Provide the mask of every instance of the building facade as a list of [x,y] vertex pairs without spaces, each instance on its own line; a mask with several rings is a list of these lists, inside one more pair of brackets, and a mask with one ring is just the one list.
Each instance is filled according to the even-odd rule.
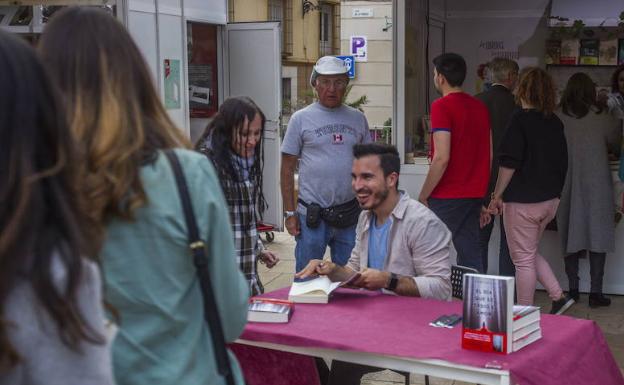
[[341,8],[339,0],[229,0],[228,5],[228,17],[230,23],[266,21],[279,21],[281,26],[282,74],[282,97],[283,113],[287,116],[294,110],[310,102],[313,96],[313,91],[309,83],[309,79],[314,63],[323,55],[338,55],[340,51]]

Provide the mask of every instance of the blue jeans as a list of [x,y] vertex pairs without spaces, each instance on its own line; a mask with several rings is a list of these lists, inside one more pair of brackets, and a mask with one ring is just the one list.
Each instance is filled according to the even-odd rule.
[[295,237],[296,243],[295,251],[296,265],[296,271],[300,271],[307,266],[308,262],[313,259],[322,259],[326,249],[329,245],[331,254],[331,260],[338,265],[344,266],[348,261],[355,243],[355,233],[356,225],[346,228],[338,228],[330,226],[322,220],[317,228],[312,229],[307,227],[305,216],[298,213],[300,228],[300,233]]
[[485,272],[481,253],[479,220],[482,203],[482,198],[448,199],[428,198],[429,208],[444,222],[451,232],[453,244],[457,252],[457,263],[460,265],[474,268],[481,273]]
[[[505,276],[515,277],[515,267],[511,259],[507,243],[503,220],[502,216],[500,216],[500,239],[499,262],[499,268],[498,275]],[[494,217],[490,223],[480,230],[480,241],[481,245],[482,259],[484,266],[484,272],[487,273],[488,267],[488,246],[494,225]]]

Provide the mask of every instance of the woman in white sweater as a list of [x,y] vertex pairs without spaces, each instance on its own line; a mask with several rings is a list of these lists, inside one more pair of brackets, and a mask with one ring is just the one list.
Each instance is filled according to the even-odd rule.
[[79,162],[73,152],[74,145],[61,108],[57,105],[59,98],[32,48],[18,38],[0,31],[0,161],[0,385],[113,385],[109,346],[105,334],[98,267],[81,256],[95,254],[99,237],[94,228],[85,218],[76,188],[79,182],[76,167]]

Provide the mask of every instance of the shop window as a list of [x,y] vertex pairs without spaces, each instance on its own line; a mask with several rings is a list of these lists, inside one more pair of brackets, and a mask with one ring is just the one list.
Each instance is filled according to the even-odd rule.
[[333,40],[332,44],[333,48],[333,55],[340,55],[340,32],[341,20],[340,5],[333,5]]
[[422,55],[422,52],[429,52],[428,42],[429,36],[429,31],[426,14],[427,10],[426,2],[421,0],[405,1],[406,8],[405,19],[405,120],[405,163],[413,163],[416,158],[425,158],[429,155],[430,143],[429,105],[430,101],[429,87],[432,76],[427,55]]
[[290,114],[292,107],[292,80],[290,77],[282,78],[282,100],[283,110],[284,114]]
[[333,15],[333,6],[328,4],[322,4],[320,12],[320,45],[319,50],[320,56],[330,55],[334,54],[333,43],[334,43],[333,38],[334,33],[333,26],[334,22]]
[[292,55],[293,44],[292,37],[292,0],[268,0],[268,21],[279,21],[281,24],[281,40],[282,54],[286,56]]
[[84,5],[84,0],[66,1],[55,1],[54,4],[65,4],[63,5],[50,5],[51,2],[46,2],[42,1],[38,4],[34,1],[25,2],[11,1],[12,2],[5,1],[1,3],[27,3],[32,5],[8,6],[0,6],[0,28],[8,32],[17,34],[32,44],[36,44],[44,27],[58,11],[68,6],[73,5],[88,6],[101,8],[108,12],[113,16],[120,18],[117,12],[117,7],[116,2],[122,0],[112,0],[90,1],[88,5]]
[[217,26],[213,25],[191,22],[187,23],[188,57],[188,75],[190,118],[210,118],[217,112],[218,106],[218,85],[217,34]]

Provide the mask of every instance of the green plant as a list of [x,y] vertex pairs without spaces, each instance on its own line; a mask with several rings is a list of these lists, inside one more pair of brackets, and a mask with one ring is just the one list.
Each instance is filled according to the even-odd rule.
[[361,112],[365,112],[364,111],[362,107],[369,102],[369,101],[366,95],[361,95],[358,99],[351,101],[347,101],[347,98],[351,91],[353,86],[353,84],[351,84],[346,87],[345,93],[343,97],[343,103],[351,107],[360,110]]

